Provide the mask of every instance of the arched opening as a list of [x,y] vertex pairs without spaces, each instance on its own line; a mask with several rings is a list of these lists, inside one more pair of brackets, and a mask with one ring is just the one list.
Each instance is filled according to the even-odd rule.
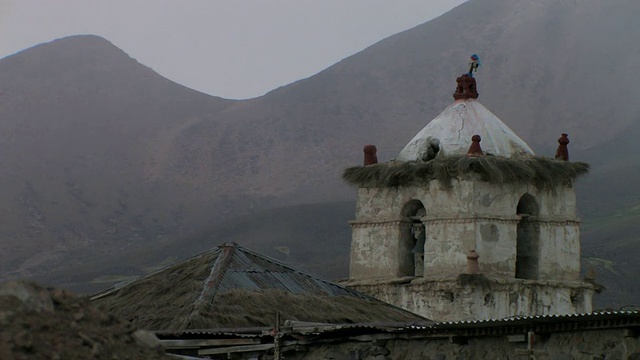
[[539,212],[539,207],[534,197],[527,193],[521,197],[517,206],[517,214],[520,218],[517,227],[516,269],[515,274],[516,278],[529,279],[537,279],[540,256],[539,231],[539,225],[537,219]]
[[426,230],[424,225],[420,219],[426,215],[426,210],[423,204],[418,200],[411,200],[403,207],[401,215],[407,220],[406,226],[402,234],[401,242],[399,247],[401,251],[400,255],[401,261],[401,276],[424,276],[424,259]]

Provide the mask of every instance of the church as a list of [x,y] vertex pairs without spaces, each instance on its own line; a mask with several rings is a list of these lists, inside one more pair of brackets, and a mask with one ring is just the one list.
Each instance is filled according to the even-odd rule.
[[579,220],[576,215],[575,178],[588,172],[588,164],[568,162],[568,135],[562,134],[555,159],[536,156],[529,146],[504,123],[479,102],[476,80],[471,72],[458,77],[453,102],[438,116],[427,124],[402,150],[395,159],[386,163],[378,163],[374,145],[365,146],[365,165],[345,169],[344,180],[358,188],[355,219],[351,221],[352,233],[349,279],[344,285],[435,321],[480,320],[514,317],[587,313],[592,311],[592,297],[598,286],[580,279],[580,255]]
[[182,359],[356,359],[374,360],[435,359],[640,359],[640,311],[592,311],[592,296],[603,289],[591,278],[581,279],[579,221],[576,215],[575,180],[589,171],[588,164],[569,161],[568,135],[561,134],[555,158],[538,156],[508,126],[478,102],[477,83],[471,72],[458,77],[453,103],[415,135],[392,162],[378,163],[375,145],[364,146],[364,165],[345,169],[343,179],[358,188],[355,219],[350,222],[352,231],[349,278],[337,285],[230,243],[92,296],[92,300],[142,328],[152,330],[167,353]]

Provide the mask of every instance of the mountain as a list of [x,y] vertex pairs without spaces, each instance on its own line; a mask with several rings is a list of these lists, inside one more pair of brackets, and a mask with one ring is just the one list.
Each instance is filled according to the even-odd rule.
[[45,283],[56,283],[62,287],[85,293],[97,292],[115,283],[130,279],[206,251],[220,245],[221,241],[241,243],[258,252],[327,279],[346,278],[349,264],[350,228],[346,221],[355,211],[353,201],[333,203],[298,205],[266,210],[239,217],[219,225],[213,225],[186,237],[153,245],[123,254],[115,261],[111,258],[98,259],[89,263],[82,263],[52,271],[38,278]]
[[[36,276],[135,254],[148,255],[146,249],[179,243],[234,221],[272,208],[353,200],[355,192],[340,181],[341,169],[361,162],[363,144],[376,144],[381,161],[392,159],[413,136],[451,102],[456,77],[466,70],[466,61],[471,53],[479,53],[483,63],[477,75],[479,100],[521,136],[540,155],[553,155],[560,133],[569,132],[571,159],[592,162],[594,174],[577,186],[585,226],[583,250],[587,258],[611,260],[617,252],[603,252],[599,240],[619,229],[608,227],[595,231],[588,221],[624,212],[634,225],[634,207],[639,204],[632,134],[640,134],[640,106],[634,101],[640,94],[632,79],[640,56],[635,37],[640,31],[634,15],[640,12],[640,3],[633,0],[530,1],[526,0],[471,0],[436,19],[383,40],[317,74],[252,100],[232,101],[205,95],[171,82],[133,60],[106,40],[91,35],[59,39],[0,60],[0,161],[5,171],[0,185],[1,215],[0,272],[5,277]],[[637,240],[632,237],[620,244],[619,251],[634,252]],[[320,234],[313,249],[291,250],[308,252],[322,248]],[[271,238],[261,243],[279,247]],[[599,272],[610,274],[609,267],[598,267]],[[128,265],[145,261],[136,257]],[[228,240],[222,237],[211,247]]]
[[40,45],[0,61],[0,166],[4,169],[0,187],[2,242],[0,246],[0,271],[10,276],[28,274],[77,261],[112,253],[114,249],[125,249],[135,242],[148,243],[172,236],[194,223],[191,219],[210,207],[201,196],[201,192],[176,179],[166,179],[154,171],[156,164],[164,160],[173,145],[173,134],[208,111],[215,111],[233,102],[202,94],[169,81],[137,62],[105,40],[94,36],[77,36]]

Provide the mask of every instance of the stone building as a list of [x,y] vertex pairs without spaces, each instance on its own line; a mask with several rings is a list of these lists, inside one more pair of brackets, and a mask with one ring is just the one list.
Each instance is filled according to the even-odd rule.
[[453,103],[416,135],[392,162],[378,163],[374,145],[365,146],[365,165],[346,169],[343,179],[359,188],[352,237],[350,278],[344,282],[350,290],[230,243],[92,296],[93,301],[143,328],[155,331],[159,344],[176,359],[358,359],[369,360],[434,359],[640,359],[640,313],[636,311],[592,313],[592,296],[599,286],[580,279],[579,220],[576,216],[574,179],[588,172],[588,164],[569,162],[568,137],[563,133],[555,159],[536,156],[529,146],[478,101],[475,78],[460,76]]
[[477,101],[476,80],[470,75],[459,76],[453,103],[421,130],[392,161],[383,164],[371,160],[371,145],[367,146],[365,165],[346,169],[344,180],[358,187],[355,220],[351,221],[352,235],[350,274],[347,286],[436,321],[478,320],[510,317],[580,313],[591,312],[595,285],[580,280],[580,254],[579,221],[576,215],[574,179],[588,171],[588,164],[568,162],[566,133],[560,140],[560,148],[556,159],[540,157],[502,121]]

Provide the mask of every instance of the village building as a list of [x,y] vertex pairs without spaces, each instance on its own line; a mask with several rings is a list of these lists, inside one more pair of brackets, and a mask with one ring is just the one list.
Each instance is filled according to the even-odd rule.
[[[227,243],[126,283],[120,284],[91,296],[93,302],[105,308],[120,318],[131,321],[136,327],[159,332],[200,332],[204,329],[233,329],[237,332],[244,328],[256,328],[274,329],[277,317],[290,321],[324,323],[393,323],[397,326],[428,325],[434,323],[415,314],[291,267],[274,259],[261,255],[234,243]],[[215,355],[215,350],[196,349],[194,355]],[[239,341],[217,341],[219,345],[239,344]],[[258,346],[250,349],[260,351],[270,347]]]
[[137,327],[152,331],[158,337],[155,341],[174,359],[248,359],[253,360],[282,359],[295,360],[328,359],[373,360],[434,359],[640,359],[640,313],[633,311],[565,315],[531,316],[486,320],[435,322],[309,274],[233,243],[228,243],[126,283],[118,285],[94,295],[91,301],[121,318],[130,321]]
[[[174,354],[176,350],[207,353],[209,359],[245,359],[327,360],[331,359],[360,360],[399,360],[414,359],[447,360],[503,360],[512,359],[563,360],[625,359],[640,360],[640,339],[637,332],[640,327],[640,314],[636,311],[625,311],[555,316],[540,316],[478,321],[444,322],[430,325],[402,326],[391,324],[314,324],[294,322],[285,322],[275,334],[272,328],[259,327],[239,329],[212,329],[188,331],[162,331],[157,333],[161,343]],[[255,352],[259,346],[263,350]]]
[[375,146],[365,145],[365,164],[345,170],[344,180],[359,187],[355,219],[351,223],[353,229],[349,278],[338,285],[230,243],[92,296],[92,300],[142,328],[154,331],[162,347],[175,359],[347,359],[352,360],[459,359],[640,359],[640,314],[636,311],[592,312],[592,295],[601,288],[593,281],[580,280],[580,238],[573,182],[589,170],[586,164],[569,161],[567,134],[561,136],[555,158],[536,157],[530,147],[499,119],[477,101],[476,79],[468,75],[459,77],[453,103],[416,135],[392,162],[378,164]]
[[506,125],[479,102],[476,79],[467,74],[458,78],[453,103],[427,125],[404,147],[395,160],[385,163],[372,162],[372,145],[365,147],[365,165],[346,169],[343,179],[358,187],[355,220],[351,221],[352,237],[349,280],[344,285],[436,321],[449,321],[495,319],[517,316],[537,316],[591,312],[595,285],[580,279],[580,253],[579,220],[576,215],[575,178],[588,172],[588,164],[568,162],[567,135],[562,134],[557,159],[535,156],[531,148]]

